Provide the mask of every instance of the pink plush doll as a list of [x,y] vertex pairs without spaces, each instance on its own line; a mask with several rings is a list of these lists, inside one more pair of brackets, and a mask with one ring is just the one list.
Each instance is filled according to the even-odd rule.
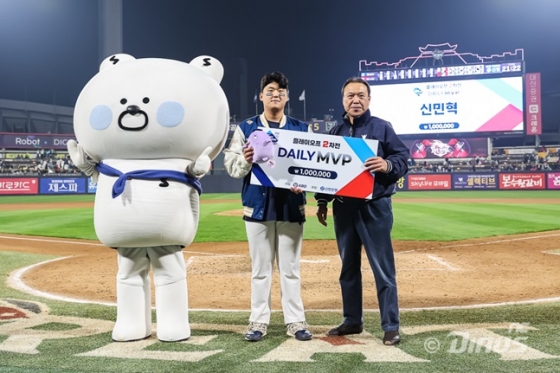
[[256,130],[249,135],[246,146],[252,147],[254,151],[253,158],[253,162],[258,164],[262,163],[266,163],[271,168],[275,167],[274,156],[274,144],[270,136],[265,132],[261,130]]

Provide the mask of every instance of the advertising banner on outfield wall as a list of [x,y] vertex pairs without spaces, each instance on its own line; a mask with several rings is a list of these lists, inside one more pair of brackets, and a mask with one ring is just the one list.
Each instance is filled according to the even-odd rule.
[[408,190],[451,190],[451,174],[408,174]]
[[86,185],[85,178],[40,178],[40,194],[82,194],[86,193]]
[[38,177],[31,178],[0,178],[0,195],[17,195],[38,194]]
[[560,173],[548,173],[547,176],[547,188],[550,189],[560,189]]
[[498,179],[497,174],[453,174],[453,189],[498,189]]
[[405,177],[402,177],[397,181],[396,186],[397,191],[402,190],[408,190],[408,176],[403,176]]
[[542,134],[542,121],[541,114],[542,110],[541,95],[541,78],[540,73],[527,73],[525,76],[525,85],[526,107],[526,135],[538,135]]
[[88,193],[96,193],[97,189],[97,184],[94,182],[93,181],[91,177],[87,179],[88,181]]
[[519,190],[521,189],[525,190],[530,189],[545,189],[545,173],[506,173],[500,174],[499,189],[515,189]]
[[71,139],[75,139],[75,135],[55,135],[43,134],[39,135],[23,134],[18,134],[2,133],[0,136],[0,148],[11,149],[48,149],[67,150],[67,141]]

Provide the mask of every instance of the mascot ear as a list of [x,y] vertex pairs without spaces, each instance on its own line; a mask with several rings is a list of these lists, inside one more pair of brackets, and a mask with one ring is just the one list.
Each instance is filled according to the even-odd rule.
[[204,55],[203,56],[199,56],[193,59],[190,64],[197,67],[203,71],[212,78],[219,83],[220,83],[223,77],[224,73],[224,69],[221,63],[216,59],[210,56]]
[[114,54],[102,61],[99,71],[101,71],[120,63],[124,62],[125,61],[135,60],[136,59],[132,56],[127,54],[121,54]]

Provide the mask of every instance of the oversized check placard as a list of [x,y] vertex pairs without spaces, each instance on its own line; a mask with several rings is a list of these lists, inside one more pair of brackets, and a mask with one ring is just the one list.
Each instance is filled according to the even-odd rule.
[[364,163],[366,159],[376,156],[379,142],[375,140],[275,129],[262,128],[274,141],[274,160],[275,164],[272,168],[268,163],[254,164],[252,168],[251,184],[288,189],[293,186],[299,187],[306,191],[361,198],[371,198],[373,190],[374,175],[365,169]]

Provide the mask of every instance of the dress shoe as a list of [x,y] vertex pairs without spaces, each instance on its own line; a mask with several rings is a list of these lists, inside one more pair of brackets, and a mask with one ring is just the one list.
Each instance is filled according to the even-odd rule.
[[327,333],[328,336],[339,336],[362,333],[363,329],[363,325],[358,324],[356,325],[351,325],[342,323],[336,327],[329,330]]
[[399,343],[401,339],[401,338],[398,330],[393,331],[386,331],[384,334],[383,341],[384,345],[386,345],[390,346],[399,344]]

